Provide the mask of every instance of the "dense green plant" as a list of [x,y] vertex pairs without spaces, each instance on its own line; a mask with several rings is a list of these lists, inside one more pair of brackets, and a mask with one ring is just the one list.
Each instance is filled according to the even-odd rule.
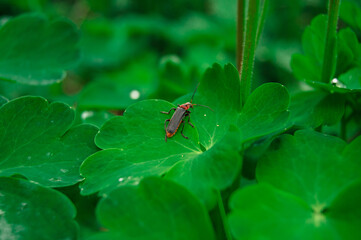
[[[319,14],[326,11],[326,1],[310,5],[296,0],[283,11],[277,2],[265,0],[233,0],[169,1],[94,1],[32,1],[0,1],[2,16],[0,20],[0,234],[0,240],[31,239],[145,239],[210,239],[361,239],[361,213],[359,206],[361,195],[361,5],[356,1],[328,0],[328,15]],[[165,141],[164,121],[172,116],[160,113],[190,100],[197,85],[193,103],[211,107],[194,106],[190,118],[194,128],[185,123],[184,132],[186,139],[179,133]]]

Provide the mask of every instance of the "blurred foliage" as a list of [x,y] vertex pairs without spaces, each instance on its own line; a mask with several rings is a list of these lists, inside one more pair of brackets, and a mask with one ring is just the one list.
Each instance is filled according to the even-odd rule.
[[[38,0],[0,0],[0,11],[2,22],[21,13],[32,12],[41,12],[54,19],[60,16],[68,18],[75,22],[81,32],[80,46],[82,58],[79,64],[73,68],[63,83],[42,87],[25,86],[14,83],[0,83],[0,94],[12,99],[23,95],[34,94],[46,97],[51,100],[61,100],[71,104],[78,104],[83,110],[104,109],[121,110],[139,100],[150,98],[160,98],[171,101],[193,90],[206,68],[215,62],[222,64],[230,62],[235,64],[235,50],[236,0],[202,0],[198,1],[184,0],[167,1],[163,0],[154,1],[146,0],[68,0],[64,1]],[[280,82],[288,87],[291,93],[303,87],[302,83],[296,81],[291,73],[290,62],[292,54],[301,51],[300,39],[303,31],[313,17],[320,13],[324,13],[326,0],[303,1],[296,0],[291,2],[285,1],[270,1],[263,35],[257,51],[256,60],[254,88],[265,82]],[[346,23],[350,21],[344,11],[351,7],[345,4],[341,11],[341,19],[343,15]],[[132,100],[131,91],[139,93]],[[110,91],[106,96],[103,91]]]

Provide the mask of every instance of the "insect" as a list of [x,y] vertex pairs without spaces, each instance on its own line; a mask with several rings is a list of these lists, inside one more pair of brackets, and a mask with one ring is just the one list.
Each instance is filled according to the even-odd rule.
[[[176,133],[181,123],[183,123],[181,131],[182,136],[187,139],[189,139],[183,133],[183,131],[185,123],[185,118],[188,117],[188,121],[187,122],[190,126],[194,128],[194,126],[190,121],[190,113],[189,109],[196,105],[206,107],[213,111],[210,107],[204,105],[196,104],[192,104],[192,101],[197,89],[199,85],[200,84],[198,84],[192,96],[191,101],[180,105],[179,104],[177,108],[173,108],[168,111],[169,112],[162,111],[160,112],[166,114],[170,114],[171,111],[175,111],[170,119],[165,120],[164,124],[165,132],[166,132],[165,136],[165,140],[167,143],[167,138],[169,138],[173,137]],[[167,122],[169,122],[168,126],[167,127]]]

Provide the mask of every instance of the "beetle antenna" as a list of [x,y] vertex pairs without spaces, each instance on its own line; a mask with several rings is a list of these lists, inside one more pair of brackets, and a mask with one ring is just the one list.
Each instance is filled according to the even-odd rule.
[[214,110],[208,106],[199,104],[193,104],[193,106],[196,105],[208,108],[209,109],[214,112]]
[[200,83],[201,82],[199,82],[195,90],[194,91],[194,92],[191,99],[191,104],[193,99],[193,98],[196,92],[198,87],[199,87]]

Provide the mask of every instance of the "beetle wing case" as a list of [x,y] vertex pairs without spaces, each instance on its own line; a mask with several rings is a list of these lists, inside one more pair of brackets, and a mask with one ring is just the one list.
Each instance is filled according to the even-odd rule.
[[167,127],[167,132],[172,134],[176,132],[186,112],[187,111],[183,108],[178,107],[174,113]]

